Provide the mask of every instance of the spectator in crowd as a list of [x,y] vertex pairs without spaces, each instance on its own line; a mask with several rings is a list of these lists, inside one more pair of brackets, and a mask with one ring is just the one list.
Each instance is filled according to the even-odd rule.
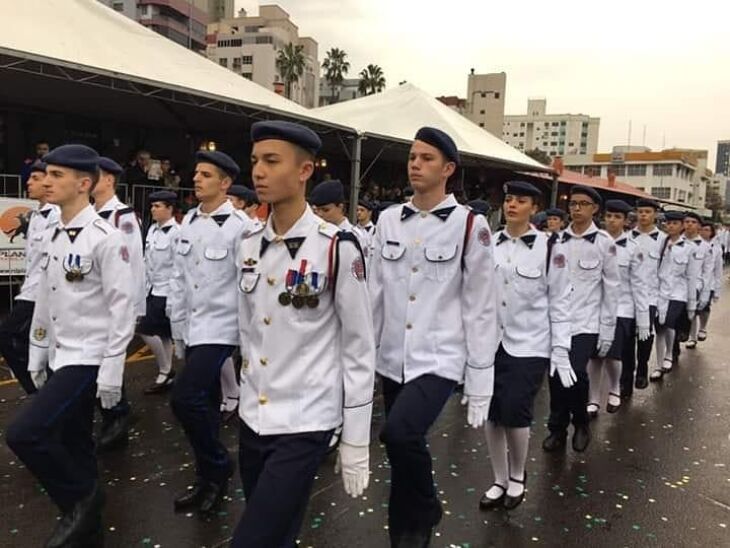
[[44,139],[40,139],[35,144],[33,157],[29,157],[24,160],[20,170],[21,182],[25,186],[31,174],[33,164],[38,160],[41,160],[50,150],[49,142]]
[[140,149],[136,154],[131,166],[127,168],[121,176],[120,183],[131,186],[149,184],[150,182],[148,174],[151,163],[151,155],[149,151],[142,149]]
[[161,176],[159,182],[165,187],[170,189],[179,190],[181,178],[175,170],[170,159],[166,157],[160,158]]

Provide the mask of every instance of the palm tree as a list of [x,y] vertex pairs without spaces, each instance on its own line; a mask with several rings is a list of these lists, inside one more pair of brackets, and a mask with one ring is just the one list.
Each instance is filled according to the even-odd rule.
[[325,79],[329,84],[332,90],[331,97],[331,103],[335,103],[335,88],[343,82],[345,76],[348,72],[351,64],[346,60],[347,54],[345,51],[338,48],[332,48],[327,54],[322,66],[325,71]]
[[382,69],[377,65],[369,64],[366,68],[361,71],[359,75],[360,76],[359,91],[366,95],[374,94],[383,91],[386,85],[386,81]]
[[293,83],[297,82],[303,74],[305,66],[305,60],[303,52],[304,47],[301,45],[295,45],[290,42],[283,49],[279,50],[276,61],[276,67],[285,84],[285,94],[287,98],[291,98],[291,87]]

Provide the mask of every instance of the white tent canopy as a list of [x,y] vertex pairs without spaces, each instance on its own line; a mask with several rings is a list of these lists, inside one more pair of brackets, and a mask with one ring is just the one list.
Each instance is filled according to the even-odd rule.
[[443,130],[453,138],[460,152],[464,154],[505,164],[516,169],[531,171],[550,171],[547,167],[535,161],[489,133],[414,85],[404,84],[394,89],[357,99],[319,108],[314,111],[320,117],[345,126],[357,128],[361,133],[375,137],[396,140],[406,143],[411,142],[418,129],[424,126],[430,126]]
[[0,53],[126,79],[137,82],[212,98],[262,110],[273,111],[293,117],[318,121],[315,115],[303,107],[187,49],[94,0],[7,0],[0,3]]

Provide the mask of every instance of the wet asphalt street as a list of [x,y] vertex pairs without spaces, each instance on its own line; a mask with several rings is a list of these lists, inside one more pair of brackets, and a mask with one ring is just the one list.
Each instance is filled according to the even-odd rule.
[[[546,435],[548,401],[546,384],[538,397],[528,464],[527,498],[514,512],[481,512],[476,504],[492,480],[483,432],[467,428],[458,395],[454,395],[430,434],[436,481],[446,515],[433,536],[433,547],[543,546],[638,547],[730,547],[730,329],[730,296],[713,309],[708,339],[695,350],[683,350],[679,367],[661,382],[635,394],[616,415],[601,414],[593,424],[593,441],[586,453],[544,454],[539,444]],[[128,366],[127,387],[137,420],[128,448],[100,457],[100,469],[108,500],[105,512],[106,547],[225,547],[245,504],[237,475],[231,487],[228,500],[218,517],[206,523],[191,515],[173,513],[172,499],[192,481],[194,467],[190,450],[170,410],[166,396],[144,396],[142,390],[156,375],[154,361],[138,354]],[[376,433],[383,417],[379,399],[374,418],[370,487],[361,499],[349,500],[333,470],[333,455],[321,467],[301,533],[300,547],[387,547],[388,466]],[[56,509],[3,442],[7,425],[26,398],[16,384],[5,381],[0,386],[0,526],[0,547],[41,547],[53,528]],[[223,438],[234,456],[237,448],[237,427],[235,420],[224,427]]]

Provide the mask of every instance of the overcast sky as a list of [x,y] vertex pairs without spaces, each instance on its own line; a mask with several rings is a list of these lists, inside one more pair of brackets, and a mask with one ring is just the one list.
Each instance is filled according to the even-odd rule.
[[[582,113],[601,117],[599,151],[609,151],[614,144],[627,144],[629,120],[633,120],[631,144],[642,144],[645,125],[647,147],[679,147],[708,149],[713,171],[717,140],[730,138],[730,4],[717,0],[698,0],[681,4],[644,0],[599,2],[568,0],[558,2],[463,0],[271,0],[287,10],[303,36],[311,36],[319,42],[320,62],[330,47],[342,47],[348,54],[353,78],[368,62],[381,65],[390,88],[405,79],[434,95],[466,95],[467,72],[507,72],[506,114],[524,114],[528,97],[546,97],[548,113]],[[257,0],[237,0],[238,6],[257,14]]]

